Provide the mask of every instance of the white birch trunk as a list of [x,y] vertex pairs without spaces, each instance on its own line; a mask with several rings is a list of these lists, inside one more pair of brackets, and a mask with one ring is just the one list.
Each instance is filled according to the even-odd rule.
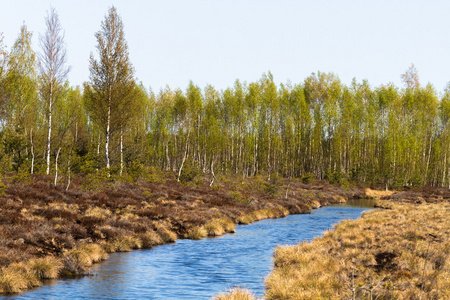
[[122,176],[123,172],[124,161],[123,160],[123,130],[121,126],[120,137],[120,176]]
[[66,191],[68,190],[71,182],[71,173],[70,168],[71,170],[70,166],[71,168],[71,149],[69,152],[68,167],[68,182],[66,187]]
[[215,174],[213,169],[214,165],[214,156],[212,159],[211,166],[211,170],[212,176],[213,176],[209,186],[211,187],[213,184],[215,180]]
[[56,188],[58,176],[58,160],[61,148],[62,147],[60,147],[57,152],[57,154],[55,160],[55,174],[54,185]]
[[32,129],[31,128],[30,134],[31,150],[32,157],[31,164],[31,174],[34,174],[34,162],[35,158],[34,149],[33,137],[32,133]]
[[49,175],[50,169],[50,164],[51,144],[51,140],[52,120],[52,96],[52,90],[53,88],[51,84],[50,91],[49,107],[48,126],[48,131],[47,150],[47,165],[46,174]]
[[110,177],[110,165],[109,152],[109,148],[110,130],[110,126],[111,110],[111,106],[109,103],[108,110],[107,123],[106,134],[105,151],[106,163],[106,167],[108,171],[108,177]]
[[188,131],[186,142],[186,145],[184,154],[182,162],[179,170],[177,182],[181,181],[180,180],[181,175],[184,164],[188,154],[188,150],[189,144],[188,145],[189,139],[189,137],[190,131]]

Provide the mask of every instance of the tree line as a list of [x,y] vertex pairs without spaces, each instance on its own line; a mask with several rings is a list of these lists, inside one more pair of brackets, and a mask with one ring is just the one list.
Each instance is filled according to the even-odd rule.
[[55,185],[60,179],[69,184],[71,174],[103,174],[107,177],[122,177],[133,173],[157,169],[175,172],[178,179],[186,172],[199,172],[207,174],[237,174],[243,177],[261,175],[269,179],[274,176],[324,179],[338,183],[355,181],[394,187],[409,185],[429,185],[450,187],[450,86],[440,97],[432,85],[420,86],[417,69],[412,66],[402,75],[405,87],[388,84],[373,88],[366,80],[345,85],[334,73],[315,72],[298,84],[276,84],[271,73],[263,74],[258,81],[247,83],[236,80],[233,86],[220,91],[209,85],[202,89],[190,81],[186,90],[166,88],[155,93],[136,81],[125,38],[122,21],[116,9],[111,7],[95,36],[97,40],[96,55],[91,54],[89,66],[90,77],[82,87],[74,87],[68,82],[64,36],[56,11],[52,9],[46,18],[47,32],[40,39],[40,50],[35,53],[31,41],[32,33],[23,25],[16,41],[9,51],[0,40],[0,167],[3,172],[46,173],[55,175]]

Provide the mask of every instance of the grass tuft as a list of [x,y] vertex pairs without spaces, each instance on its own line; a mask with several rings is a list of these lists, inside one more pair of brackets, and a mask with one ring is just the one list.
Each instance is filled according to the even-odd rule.
[[63,265],[60,259],[50,256],[42,258],[34,259],[30,261],[29,266],[31,270],[38,278],[43,279],[53,279],[58,278],[60,272],[63,267]]
[[230,219],[222,218],[224,219],[219,219],[219,221],[221,224],[225,232],[230,233],[234,233],[235,231],[236,224]]
[[195,240],[198,240],[203,238],[207,236],[208,234],[207,230],[202,226],[198,226],[200,227],[195,227],[190,229],[188,232],[188,238]]
[[22,263],[13,263],[7,267],[0,269],[0,293],[7,294],[18,293],[27,289],[35,287],[40,285],[40,282],[36,275],[34,274],[26,264]]
[[172,243],[176,241],[177,239],[178,238],[176,233],[172,231],[167,227],[171,226],[165,222],[158,222],[156,225],[156,230],[159,235],[164,242],[165,243]]
[[157,232],[153,231],[149,231],[144,233],[140,236],[140,238],[142,242],[142,247],[145,248],[150,248],[155,246],[164,244],[164,242],[160,235]]
[[214,297],[213,299],[218,300],[256,300],[257,298],[248,290],[237,287],[232,289],[226,293],[224,294],[220,294]]
[[77,276],[86,274],[88,270],[92,265],[93,263],[97,263],[107,258],[107,254],[103,247],[98,244],[82,244],[69,252],[64,258],[64,266],[62,270],[63,274],[70,276]]
[[221,222],[222,221],[216,220],[211,221],[204,225],[204,229],[206,230],[208,236],[212,237],[219,236],[225,234],[225,231]]
[[116,252],[128,252],[134,249],[141,249],[143,244],[141,240],[139,238],[131,236],[124,236],[122,237],[117,239],[113,242],[114,248]]

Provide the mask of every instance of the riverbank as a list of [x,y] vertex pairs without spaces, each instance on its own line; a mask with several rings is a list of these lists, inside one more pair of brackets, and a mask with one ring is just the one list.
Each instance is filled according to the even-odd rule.
[[25,176],[16,174],[3,179],[0,200],[0,293],[16,293],[40,285],[42,279],[87,275],[92,264],[107,258],[108,253],[146,248],[175,241],[179,238],[197,239],[208,236],[215,236],[234,231],[234,224],[247,224],[261,219],[282,217],[288,214],[308,213],[313,208],[332,203],[340,203],[348,199],[365,197],[364,190],[355,187],[344,189],[321,182],[306,185],[300,181],[273,178],[270,182],[260,177],[246,179],[219,177],[211,188],[207,178],[184,184],[177,183],[172,174],[163,174],[149,181],[131,182],[109,181],[93,183],[91,178],[76,178],[72,180],[71,188],[67,191],[64,186],[53,187],[52,178],[44,176]]
[[[341,222],[331,231],[309,243],[301,243],[295,246],[281,246],[276,248],[274,255],[274,269],[266,279],[266,299],[450,299],[450,205],[447,189],[424,189],[420,191],[408,191],[393,193],[367,192],[380,198],[376,206],[384,209],[364,213],[361,219]],[[220,295],[216,299],[255,299],[248,290],[236,289],[225,295]]]

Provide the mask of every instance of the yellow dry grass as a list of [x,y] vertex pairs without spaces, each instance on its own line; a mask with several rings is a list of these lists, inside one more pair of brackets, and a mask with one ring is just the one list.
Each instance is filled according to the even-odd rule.
[[141,249],[142,247],[142,240],[136,237],[132,236],[123,236],[121,237],[116,239],[113,243],[114,251],[117,252],[128,252],[134,249]]
[[93,263],[97,263],[101,261],[106,259],[108,255],[105,251],[100,245],[96,244],[83,244],[70,251],[67,256],[77,263],[81,270],[86,270],[91,267]]
[[232,289],[226,293],[224,294],[220,294],[214,297],[213,299],[218,300],[256,300],[257,298],[248,290],[237,287],[237,288]]
[[379,198],[389,196],[396,192],[395,191],[391,191],[377,190],[373,190],[369,188],[366,188],[365,191],[366,195],[369,196],[376,198]]
[[164,244],[164,242],[160,235],[157,232],[153,231],[148,231],[141,235],[140,238],[141,239],[143,248],[151,248],[151,247]]
[[0,293],[6,294],[17,293],[40,285],[41,283],[36,275],[30,268],[27,264],[22,262],[23,263],[14,263],[0,270]]
[[28,265],[31,270],[38,278],[43,279],[53,279],[58,278],[60,270],[64,267],[60,259],[52,256],[46,256],[48,257],[34,259],[30,261]]
[[156,231],[160,236],[164,243],[172,243],[176,241],[178,237],[176,233],[171,230],[171,226],[169,222],[165,221],[160,221],[156,223],[155,222]]
[[188,237],[191,239],[198,240],[203,238],[207,236],[208,234],[207,230],[202,226],[198,226],[198,227],[191,228],[188,232]]
[[290,246],[279,247],[275,250],[274,259],[275,268],[266,280],[266,299],[342,299],[355,297],[359,299],[450,299],[450,230],[450,203],[430,204],[391,204],[391,209],[372,211],[364,214],[360,220],[344,221],[337,225],[333,231],[326,232],[323,237],[315,239],[311,242]]
[[214,237],[215,236],[220,236],[224,234],[225,232],[225,231],[222,224],[219,220],[216,219],[209,222],[204,225],[204,229],[206,230],[208,236]]

